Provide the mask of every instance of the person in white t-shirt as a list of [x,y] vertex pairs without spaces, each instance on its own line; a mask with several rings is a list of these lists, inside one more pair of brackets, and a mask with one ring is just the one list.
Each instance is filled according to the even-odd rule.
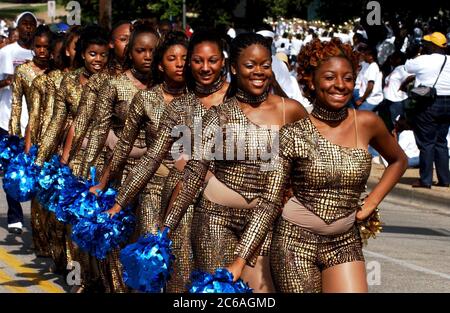
[[389,122],[388,128],[392,129],[395,122],[396,116],[404,116],[404,111],[405,101],[408,97],[407,93],[402,90],[402,84],[410,75],[405,69],[404,64],[406,60],[406,55],[400,51],[396,51],[389,57],[390,64],[394,69],[385,79],[385,86],[383,89],[384,100],[384,104],[388,111],[389,118]]
[[382,74],[376,61],[377,52],[376,49],[368,48],[363,51],[363,57],[365,62],[368,63],[368,66],[362,69],[360,78],[359,99],[355,101],[356,109],[361,110],[374,111],[379,104],[383,101],[382,82]]
[[[17,66],[33,58],[31,47],[34,39],[34,35],[37,25],[37,18],[30,12],[24,12],[16,18],[17,27],[19,34],[19,40],[0,49],[0,134],[8,134],[8,128],[11,112],[11,106],[12,94],[11,87],[14,71]],[[23,212],[20,203],[16,201],[7,195],[8,209],[7,217],[8,223],[8,232],[21,235],[23,223]],[[23,110],[24,123],[26,124],[28,116],[26,110]]]
[[424,54],[409,60],[405,63],[405,68],[407,72],[415,76],[415,86],[421,85],[431,87],[435,87],[437,95],[435,100],[428,103],[418,102],[414,116],[413,128],[417,144],[420,150],[420,177],[412,186],[414,187],[431,188],[433,181],[433,163],[435,166],[438,180],[437,185],[446,187],[450,186],[449,155],[448,145],[446,137],[449,129],[450,121],[450,56],[446,54],[447,40],[444,34],[436,32],[429,35],[425,35],[422,41],[423,47],[422,51]]

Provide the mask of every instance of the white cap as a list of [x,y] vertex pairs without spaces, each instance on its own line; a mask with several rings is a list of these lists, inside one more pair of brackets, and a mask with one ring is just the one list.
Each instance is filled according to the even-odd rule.
[[32,16],[36,22],[37,25],[38,23],[38,21],[36,17],[33,13],[29,11],[25,11],[18,15],[15,21],[16,27],[18,26],[20,19],[23,19],[21,18],[28,14]]
[[256,33],[261,35],[265,37],[268,37],[273,39],[275,36],[274,32],[267,30],[263,30],[256,32]]

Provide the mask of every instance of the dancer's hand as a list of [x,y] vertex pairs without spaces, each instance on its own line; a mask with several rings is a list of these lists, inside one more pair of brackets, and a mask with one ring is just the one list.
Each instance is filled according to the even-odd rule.
[[240,257],[237,257],[235,261],[230,265],[227,267],[226,268],[228,271],[232,273],[233,277],[233,282],[237,281],[239,279],[246,264],[246,260]]
[[105,187],[101,184],[98,184],[89,188],[89,192],[95,194],[97,196],[98,196],[98,192],[103,190],[104,188]]
[[375,209],[376,208],[370,208],[364,205],[356,212],[356,220],[359,221],[364,221],[371,216]]
[[110,209],[107,211],[105,212],[109,214],[110,218],[114,217],[113,216],[121,211],[121,207],[117,204],[113,204],[115,205]]

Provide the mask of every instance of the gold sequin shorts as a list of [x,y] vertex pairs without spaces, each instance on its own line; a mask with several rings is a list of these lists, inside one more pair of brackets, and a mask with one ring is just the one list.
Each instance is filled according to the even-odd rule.
[[280,217],[275,226],[272,239],[270,259],[272,275],[277,292],[289,293],[312,292],[321,292],[322,288],[321,283],[321,272],[326,269],[333,266],[344,263],[358,261],[364,261],[364,257],[362,251],[362,244],[359,232],[356,226],[341,234],[333,235],[319,235],[308,231]]

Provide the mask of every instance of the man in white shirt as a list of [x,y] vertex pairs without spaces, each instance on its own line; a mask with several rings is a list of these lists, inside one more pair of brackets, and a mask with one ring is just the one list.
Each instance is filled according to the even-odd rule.
[[[6,46],[0,50],[0,133],[7,134],[8,125],[11,113],[11,103],[12,95],[11,86],[13,74],[16,67],[24,62],[33,58],[32,50],[31,50],[35,32],[37,25],[37,18],[30,12],[24,12],[16,18],[17,27],[19,34],[19,41]],[[7,217],[8,221],[8,229],[10,233],[21,234],[23,223],[23,213],[20,203],[16,201],[7,195],[8,209]],[[25,119],[24,123],[26,126],[27,122]]]
[[405,64],[405,68],[407,72],[415,76],[415,86],[423,85],[436,88],[437,96],[435,100],[429,103],[421,102],[417,102],[414,119],[413,128],[416,139],[420,152],[420,178],[413,185],[413,187],[431,188],[433,176],[433,163],[435,164],[438,181],[437,185],[440,186],[448,187],[450,183],[450,178],[447,136],[450,123],[450,57],[446,56],[447,40],[443,33],[436,32],[423,37],[423,54],[413,59],[408,60]]

